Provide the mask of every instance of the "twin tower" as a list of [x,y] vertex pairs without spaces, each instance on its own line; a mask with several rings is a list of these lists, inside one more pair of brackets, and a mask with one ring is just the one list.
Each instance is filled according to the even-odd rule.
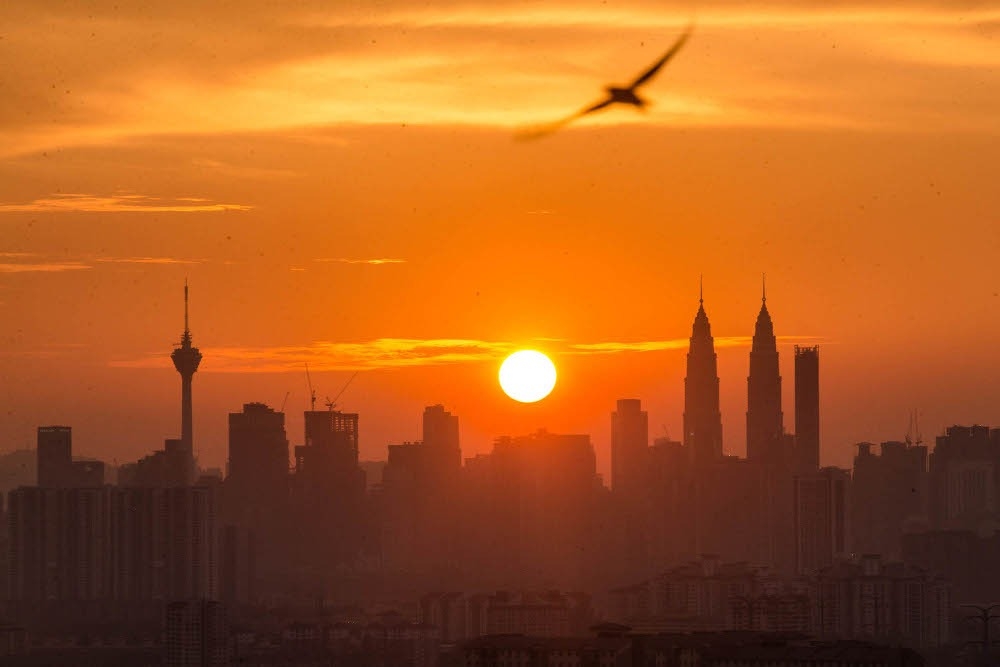
[[[762,305],[757,317],[750,355],[750,370],[748,378],[747,439],[747,459],[758,462],[793,465],[802,470],[816,470],[819,465],[819,416],[818,347],[795,347],[795,423],[797,434],[793,436],[785,432],[781,402],[781,380],[775,334],[772,319],[766,307],[766,290],[762,295]],[[687,370],[685,381],[684,443],[695,465],[707,464],[722,459],[723,453],[717,358],[709,321],[701,294],[694,322],[687,360]]]

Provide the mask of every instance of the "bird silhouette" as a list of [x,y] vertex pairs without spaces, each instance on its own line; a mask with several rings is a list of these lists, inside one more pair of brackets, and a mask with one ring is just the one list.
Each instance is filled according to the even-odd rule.
[[631,105],[644,112],[649,101],[641,97],[636,93],[638,88],[653,78],[667,62],[673,58],[687,42],[693,30],[693,25],[689,25],[685,31],[659,59],[626,87],[610,86],[605,86],[606,96],[597,102],[578,111],[554,122],[538,126],[532,126],[518,133],[517,137],[527,139],[540,137],[553,132],[572,121],[615,104]]

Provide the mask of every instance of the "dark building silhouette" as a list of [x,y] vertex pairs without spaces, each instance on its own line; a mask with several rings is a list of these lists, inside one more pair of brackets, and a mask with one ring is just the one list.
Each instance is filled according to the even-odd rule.
[[750,355],[750,372],[748,378],[747,445],[747,458],[753,461],[777,463],[784,459],[784,433],[781,403],[781,380],[776,342],[772,321],[766,306],[766,292],[762,298],[762,304],[756,322]]
[[866,554],[856,559],[842,561],[821,568],[808,578],[813,607],[812,614],[815,633],[821,637],[868,639],[917,649],[938,648],[950,642],[950,615],[952,611],[952,588],[947,581],[933,573],[908,563],[887,561],[877,554]]
[[927,526],[927,448],[919,444],[914,445],[908,442],[883,442],[881,446],[881,455],[874,454],[872,443],[859,443],[853,467],[851,514],[852,548],[858,553],[876,553],[888,558],[898,559],[901,555],[901,537],[908,528],[922,528]]
[[819,397],[819,360],[818,347],[807,347],[795,346],[795,438],[796,466],[802,473],[818,470],[820,462],[820,439],[819,426],[820,420]]
[[72,432],[70,427],[62,426],[47,426],[37,428],[37,464],[38,486],[44,488],[61,488],[69,485],[70,470],[72,462]]
[[461,467],[461,455],[458,417],[445,410],[443,406],[439,404],[426,407],[423,414],[423,441],[424,446],[436,452],[436,456],[441,459],[442,465],[455,472]]
[[722,428],[719,395],[719,379],[717,369],[717,358],[708,318],[703,306],[703,299],[700,293],[698,310],[694,321],[687,359],[687,370],[685,381],[684,436],[683,440],[694,462],[699,465],[720,459],[722,455]]
[[846,558],[850,553],[850,540],[849,513],[851,479],[849,471],[833,467],[825,467],[814,473],[797,476],[794,482],[794,509],[795,561],[796,571],[801,574],[808,574],[830,566],[839,559]]
[[37,429],[37,456],[38,486],[42,488],[75,488],[98,487],[104,484],[104,462],[88,460],[73,461],[72,453],[72,432],[70,427],[60,426],[44,426]]
[[637,399],[619,399],[617,403],[617,410],[611,414],[612,420],[611,462],[612,490],[621,497],[639,497],[648,482],[646,473],[648,469],[649,442],[647,413],[641,409],[641,402]]
[[[312,565],[349,562],[356,557],[361,545],[366,484],[364,472],[358,463],[359,415],[330,409],[325,411],[306,411],[304,415],[306,444],[295,448],[295,469],[291,484],[292,511],[296,519],[295,528],[298,532],[296,556],[307,558]],[[317,508],[323,508],[322,516],[317,516]]]
[[257,584],[256,558],[257,544],[254,531],[239,525],[227,525],[221,530],[222,538],[219,569],[220,577],[220,596],[223,602],[232,606],[251,603],[256,600]]
[[224,605],[218,601],[204,600],[186,600],[170,602],[166,607],[165,667],[223,667],[229,664],[229,636]]
[[188,287],[185,281],[184,292],[184,315],[185,325],[180,344],[173,350],[171,357],[175,367],[182,379],[181,394],[181,448],[189,460],[188,467],[189,471],[186,483],[193,481],[194,473],[193,442],[192,391],[192,383],[193,375],[198,369],[202,356],[198,348],[192,346],[192,338],[189,327],[188,312]]
[[11,491],[9,512],[10,596],[19,609],[37,611],[56,604],[56,614],[80,614],[97,611],[101,602],[113,601],[123,610],[131,603],[150,603],[180,598],[218,596],[218,544],[215,489],[206,487],[128,488],[105,486],[97,488],[48,489],[27,486]]
[[590,581],[601,570],[596,545],[602,531],[610,532],[610,522],[600,511],[607,506],[607,498],[596,471],[595,453],[589,436],[555,434],[542,430],[526,436],[497,438],[491,453],[466,461],[466,515],[464,555],[461,562],[475,571],[475,588],[533,588],[539,586],[575,589]]
[[261,403],[244,404],[242,413],[229,413],[229,442],[228,475],[226,481],[227,500],[231,502],[241,515],[251,514],[256,517],[270,509],[281,510],[287,497],[289,468],[288,453],[288,442],[285,432],[285,415]]
[[122,465],[118,471],[118,484],[127,487],[162,488],[167,487],[189,486],[192,482],[193,462],[191,452],[180,439],[165,439],[163,450],[157,450],[143,457],[133,464]]
[[423,414],[424,441],[388,446],[388,459],[383,470],[379,504],[381,551],[382,562],[393,571],[429,575],[443,586],[458,568],[459,533],[456,529],[461,515],[460,500],[461,453],[458,436],[458,417],[448,412],[440,405],[426,407]]
[[974,425],[970,427],[954,426],[947,428],[945,434],[937,437],[934,450],[929,457],[929,474],[931,521],[934,528],[976,530],[997,522],[1000,491],[1000,429],[991,429],[986,426]]

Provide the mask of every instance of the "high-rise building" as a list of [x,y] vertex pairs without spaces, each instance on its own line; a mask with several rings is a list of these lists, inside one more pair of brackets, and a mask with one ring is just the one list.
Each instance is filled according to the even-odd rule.
[[835,637],[873,640],[885,643],[899,644],[919,649],[936,648],[949,644],[953,594],[951,584],[937,575],[907,563],[887,561],[877,554],[865,554],[856,560],[840,562],[821,569],[807,579],[813,604],[812,616],[814,632],[821,638]]
[[709,321],[703,305],[703,295],[699,295],[699,307],[694,321],[687,359],[687,370],[685,379],[684,444],[696,464],[710,463],[722,458],[722,427],[719,394],[719,381],[716,355]]
[[39,488],[94,488],[102,486],[104,482],[104,462],[93,460],[74,461],[72,454],[72,433],[70,427],[60,426],[44,426],[37,429],[37,462],[38,484]]
[[37,464],[38,486],[44,488],[61,488],[69,485],[72,462],[72,432],[70,427],[62,426],[45,426],[37,428]]
[[780,463],[784,458],[784,433],[781,403],[781,380],[776,342],[772,321],[766,306],[766,295],[765,291],[755,327],[750,355],[750,372],[748,378],[747,445],[747,459],[769,463]]
[[284,413],[277,412],[263,403],[248,403],[243,406],[243,412],[229,414],[229,445],[228,474],[226,482],[227,494],[239,508],[277,508],[286,494],[288,486],[288,442],[285,432]]
[[198,369],[202,356],[198,348],[192,346],[192,338],[189,327],[188,312],[188,287],[185,281],[184,292],[184,314],[185,326],[180,343],[172,352],[171,357],[175,367],[182,379],[181,410],[181,444],[187,455],[189,462],[189,470],[187,483],[193,482],[194,470],[193,445],[192,379],[194,374]]
[[228,637],[225,609],[223,604],[217,601],[205,600],[185,600],[168,603],[166,611],[165,660],[166,667],[222,667],[229,664]]
[[853,466],[851,516],[852,548],[859,553],[880,554],[887,558],[896,559],[901,557],[901,540],[908,527],[927,525],[927,447],[907,442],[882,442],[880,455],[872,453],[872,443],[859,443]]
[[806,574],[831,565],[836,561],[847,557],[850,552],[849,531],[850,471],[827,466],[814,473],[797,476],[794,482],[794,502],[795,554],[796,572]]
[[637,399],[619,399],[617,403],[617,410],[612,413],[612,439],[611,448],[612,490],[621,497],[637,497],[645,487],[646,476],[649,469],[648,422],[648,415],[646,411],[641,410],[641,402]]
[[[359,415],[330,409],[325,411],[305,411],[305,445],[295,447],[295,472],[291,481],[293,512],[302,519],[297,539],[301,543],[299,548],[285,551],[299,551],[304,557],[328,564],[334,561],[353,560],[357,554],[362,536],[365,495],[365,473],[358,464]],[[322,515],[316,515],[316,508],[323,508]]]
[[106,486],[97,488],[73,488],[51,489],[24,487],[11,491],[9,513],[10,599],[20,604],[82,603],[100,600],[148,602],[180,598],[217,596],[218,565],[215,498],[214,489],[206,487],[150,488],[123,488]]
[[438,404],[426,407],[423,414],[423,445],[441,453],[442,460],[450,467],[457,468],[461,466],[461,454],[459,438],[459,428],[458,417],[445,410],[443,405]]
[[820,419],[819,402],[819,370],[818,347],[805,347],[795,346],[795,439],[796,465],[801,472],[815,471],[819,468],[820,456],[819,423]]
[[981,425],[957,426],[947,427],[945,434],[937,437],[934,450],[929,457],[930,518],[935,528],[979,530],[995,524],[1000,515],[1000,437],[1000,430]]

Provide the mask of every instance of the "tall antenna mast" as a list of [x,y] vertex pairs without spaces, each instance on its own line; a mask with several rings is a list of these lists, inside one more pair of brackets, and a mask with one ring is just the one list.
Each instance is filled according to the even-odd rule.
[[184,325],[185,334],[189,334],[188,300],[188,284],[187,279],[185,279],[184,290]]

